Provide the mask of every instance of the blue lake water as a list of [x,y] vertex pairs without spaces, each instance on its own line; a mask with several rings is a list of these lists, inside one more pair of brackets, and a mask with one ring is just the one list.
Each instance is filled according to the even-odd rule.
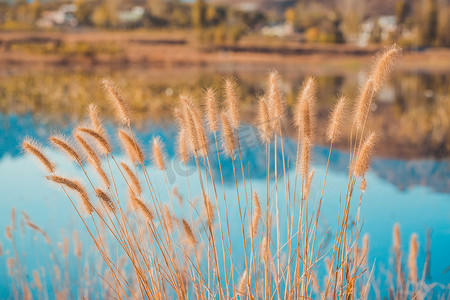
[[[393,224],[399,222],[401,230],[403,251],[408,252],[410,235],[417,232],[419,239],[419,270],[423,269],[426,257],[426,233],[431,232],[431,246],[428,282],[450,283],[450,175],[450,160],[403,160],[374,158],[371,168],[367,176],[367,190],[363,196],[361,211],[363,223],[362,234],[368,233],[370,238],[369,265],[376,267],[375,278],[381,286],[386,279],[384,274],[390,263]],[[1,193],[0,208],[0,228],[4,229],[11,223],[10,214],[13,206],[19,218],[22,211],[47,232],[55,245],[63,241],[62,232],[70,237],[76,228],[85,247],[92,250],[89,238],[62,191],[46,182],[43,171],[32,158],[22,155],[19,145],[25,136],[30,136],[43,143],[56,129],[69,133],[73,125],[69,125],[65,128],[57,128],[53,125],[36,122],[31,115],[2,115],[0,119],[0,189]],[[347,184],[348,153],[333,150],[324,195],[324,202],[319,225],[322,231],[329,229],[332,234],[339,207],[339,191],[345,191]],[[170,125],[146,124],[137,133],[138,138],[147,148],[152,137],[156,135],[161,136],[166,145],[169,166],[167,175],[170,188],[177,187],[183,198],[187,198],[187,182],[184,167],[176,160],[174,152],[175,146],[176,128]],[[247,144],[242,154],[246,172],[251,178],[251,184],[247,182],[248,195],[252,189],[257,191],[261,198],[265,199],[266,177],[264,148],[256,142],[253,128],[247,125],[241,128],[242,136],[247,136],[242,142]],[[27,271],[44,268],[51,272],[51,263],[49,247],[44,240],[31,233],[21,236],[18,230],[15,238],[20,254],[24,256],[23,264]],[[314,150],[312,164],[315,173],[311,189],[311,200],[314,205],[320,196],[328,155],[328,148],[316,146]],[[12,297],[12,284],[7,274],[6,259],[13,254],[11,243],[3,234],[0,239],[3,254],[0,258],[0,298]],[[233,171],[229,160],[222,160],[229,211],[237,210]],[[82,172],[64,156],[49,147],[45,149],[64,175],[82,177]],[[150,177],[161,194],[166,193],[164,179],[149,162]],[[200,188],[194,166],[188,167],[190,189],[194,196],[200,196]],[[285,151],[288,158],[295,159],[296,142],[287,138]],[[240,234],[240,223],[238,213],[231,217],[231,232]],[[181,208],[177,213],[177,217],[189,217],[188,210]],[[279,198],[283,199],[283,178],[279,182]],[[232,252],[237,253],[244,250],[235,242]],[[295,176],[292,162],[288,174],[291,181]],[[235,265],[243,267],[243,257],[236,259]],[[212,159],[212,169],[217,170],[217,159]],[[243,193],[243,181],[238,179],[239,190]],[[279,211],[286,212],[285,205],[281,202]],[[125,194],[126,190],[124,185],[117,187]],[[71,276],[79,275],[79,271],[72,271]],[[218,195],[223,192],[218,184]],[[117,154],[120,161],[126,158]],[[282,235],[286,233],[282,224]]]

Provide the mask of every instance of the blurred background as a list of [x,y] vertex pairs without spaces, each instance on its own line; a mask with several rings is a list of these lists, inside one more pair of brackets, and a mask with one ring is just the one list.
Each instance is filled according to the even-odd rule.
[[[258,95],[265,93],[268,71],[279,70],[281,87],[291,114],[297,92],[306,76],[314,76],[318,83],[318,138],[312,161],[319,177],[324,171],[328,155],[324,134],[329,111],[339,95],[347,95],[352,104],[366,79],[374,56],[382,47],[396,43],[404,50],[393,73],[372,104],[368,127],[381,135],[369,176],[367,192],[363,206],[364,228],[372,237],[370,261],[387,267],[392,225],[400,221],[404,235],[403,245],[407,248],[409,234],[418,232],[420,244],[420,268],[429,259],[427,282],[450,282],[450,261],[448,255],[450,244],[450,66],[450,0],[243,0],[180,1],[174,0],[104,0],[48,1],[0,0],[0,187],[4,200],[0,201],[0,228],[8,226],[12,207],[25,211],[57,241],[63,236],[53,224],[60,224],[69,231],[79,223],[69,207],[61,202],[62,194],[41,185],[42,173],[21,154],[19,146],[26,135],[43,142],[57,130],[69,133],[85,115],[88,103],[96,101],[109,125],[113,120],[113,113],[99,83],[103,77],[112,77],[134,110],[134,125],[142,142],[146,146],[153,135],[161,135],[168,149],[173,149],[176,130],[171,112],[181,93],[189,92],[197,103],[202,103],[204,87],[213,85],[221,94],[224,77],[232,76],[239,81],[244,128],[254,122],[254,108]],[[332,156],[329,195],[346,183],[348,139],[344,138]],[[259,174],[265,175],[264,164],[258,165],[258,157],[264,159],[263,150],[245,154],[253,163],[256,186]],[[337,209],[332,196],[324,214],[331,217]],[[62,169],[74,171],[74,165],[56,155]],[[11,294],[5,278],[0,295],[6,297]],[[317,193],[321,187],[318,182],[311,188]],[[286,131],[296,137],[293,129],[288,127]],[[349,126],[343,129],[348,138],[350,130]],[[174,152],[169,150],[169,157],[174,160]],[[0,279],[7,276],[0,271]]]

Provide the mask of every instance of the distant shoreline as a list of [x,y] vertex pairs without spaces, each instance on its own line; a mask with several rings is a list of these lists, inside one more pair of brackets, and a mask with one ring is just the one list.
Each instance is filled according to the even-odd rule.
[[[86,69],[103,67],[112,68],[142,67],[156,69],[207,68],[233,65],[240,68],[287,69],[300,66],[305,67],[326,64],[327,72],[344,68],[352,68],[367,64],[367,59],[377,52],[380,46],[370,46],[365,48],[344,44],[323,44],[311,45],[288,40],[264,38],[260,40],[256,37],[247,37],[235,45],[205,45],[198,42],[195,33],[179,31],[113,31],[94,31],[92,32],[0,32],[0,66],[9,68],[34,67],[81,67]],[[429,48],[419,51],[405,51],[396,70],[432,70],[436,72],[450,70],[450,48]]]

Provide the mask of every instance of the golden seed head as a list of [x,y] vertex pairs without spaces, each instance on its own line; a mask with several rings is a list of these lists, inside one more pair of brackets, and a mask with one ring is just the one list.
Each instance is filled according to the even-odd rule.
[[309,171],[310,160],[311,154],[311,145],[308,139],[304,139],[302,145],[301,150],[300,167],[299,169],[302,176],[305,180],[307,179],[310,174]]
[[270,143],[271,137],[272,139],[273,131],[272,126],[266,101],[264,98],[261,98],[258,103],[258,107],[257,124],[259,136],[262,142],[268,144],[266,143]]
[[99,110],[96,104],[95,103],[91,103],[88,107],[88,113],[90,121],[93,127],[97,132],[104,133],[104,129],[102,123],[102,121],[99,115]]
[[273,122],[274,127],[279,127],[285,116],[285,106],[282,95],[279,89],[279,75],[277,71],[270,71],[268,80],[269,82],[269,87],[267,97],[268,101],[268,105],[270,109],[271,116],[270,116]]
[[35,269],[32,274],[33,274],[33,277],[34,283],[36,286],[39,292],[43,291],[42,290],[42,285],[41,280],[39,274]]
[[43,154],[42,147],[36,142],[32,139],[28,137],[27,137],[23,140],[22,147],[23,149],[26,153],[30,154],[38,159],[42,164],[48,172],[53,173],[55,170],[55,165]]
[[167,206],[168,205],[164,205],[164,216],[165,224],[169,233],[172,232],[173,228],[173,223],[172,216]]
[[194,106],[191,99],[186,96],[181,95],[180,99],[182,107],[182,123],[183,127],[182,128],[186,133],[190,148],[191,151],[197,153],[200,149],[200,139],[198,135],[199,131],[197,129],[196,123],[193,116],[195,112]]
[[65,137],[61,136],[51,136],[49,139],[53,146],[57,149],[61,150],[66,153],[69,157],[80,165],[82,165],[82,160],[80,156],[70,143]]
[[225,96],[227,107],[228,112],[230,117],[230,125],[231,125],[233,129],[237,129],[239,126],[240,121],[239,114],[239,94],[236,80],[234,79],[226,79],[225,82]]
[[53,175],[52,175],[45,177],[49,180],[62,185],[78,193],[82,201],[83,207],[85,211],[87,214],[91,214],[93,212],[94,208],[91,203],[88,195],[86,191],[80,182],[59,176]]
[[410,281],[415,283],[418,279],[418,269],[417,265],[418,247],[419,247],[417,238],[417,234],[413,233],[411,237],[410,242],[409,255],[408,259],[409,277]]
[[362,192],[365,192],[367,184],[366,179],[367,178],[363,178],[361,182],[360,189]]
[[129,179],[129,184],[131,189],[132,188],[136,193],[140,195],[142,193],[142,189],[139,180],[135,174],[129,167],[128,165],[122,162],[121,161],[121,166],[127,175]]
[[343,122],[345,114],[345,108],[347,100],[345,96],[341,96],[338,101],[334,107],[331,113],[327,130],[327,136],[328,140],[332,142],[336,142],[339,138],[341,133],[342,122]]
[[107,135],[102,132],[101,132],[85,127],[77,127],[76,130],[86,134],[94,140],[96,141],[99,151],[104,155],[110,154],[112,150],[111,146],[106,136]]
[[401,247],[401,235],[400,230],[399,223],[395,223],[393,227],[393,246],[395,251],[398,252],[400,251]]
[[117,117],[120,123],[125,124],[129,124],[131,119],[130,114],[130,110],[127,103],[126,102],[119,93],[118,89],[115,85],[113,81],[109,79],[103,79],[102,84],[105,89],[108,93],[110,97],[110,98],[114,105],[116,110]]
[[252,198],[255,209],[255,214],[259,216],[263,215],[262,214],[261,207],[258,195],[256,191],[253,191],[253,195]]
[[244,295],[244,296],[248,294],[248,281],[247,270],[244,270],[244,272],[241,277],[238,287],[238,290],[239,294]]
[[216,94],[213,88],[210,87],[206,89],[205,94],[205,111],[206,119],[208,126],[211,131],[211,132],[216,133],[218,129],[218,116],[219,112],[218,107]]
[[95,191],[96,195],[111,213],[115,213],[116,209],[114,204],[110,197],[109,197],[107,193],[98,188],[96,188]]
[[364,86],[361,90],[359,96],[355,105],[355,112],[354,121],[357,127],[358,128],[362,128],[366,121],[368,116],[369,111],[372,101],[374,94],[374,82],[370,77]]
[[191,247],[195,249],[196,247],[197,241],[189,223],[184,219],[181,219],[182,223],[183,229],[186,235],[186,240]]
[[401,54],[402,50],[397,44],[393,44],[393,45],[386,47],[380,51],[373,67],[370,76],[374,81],[374,90],[377,91],[380,89],[383,83],[389,75],[396,61]]
[[164,158],[164,152],[163,143],[159,137],[154,137],[156,138],[153,138],[152,146],[153,154],[153,161],[159,170],[163,170],[165,169]]
[[144,153],[142,149],[135,139],[134,139],[123,130],[119,129],[121,130],[118,130],[118,136],[121,142],[123,148],[127,154],[130,160],[134,163],[139,163],[144,164],[145,156],[144,158]]
[[177,139],[177,155],[180,161],[182,161],[185,165],[189,160],[189,154],[188,150],[187,139],[185,130],[181,129],[178,134]]
[[298,93],[296,105],[294,115],[294,124],[299,130],[299,137],[308,137],[312,142],[312,132],[314,127],[315,107],[316,98],[317,84],[314,78],[310,77],[304,81],[302,86]]
[[154,218],[153,212],[150,209],[145,203],[138,199],[135,200],[135,206],[136,204],[137,208],[145,218],[148,221],[152,222]]
[[355,176],[363,177],[367,171],[369,167],[370,163],[371,154],[373,150],[375,143],[376,137],[375,133],[371,133],[368,138],[367,137],[365,141],[361,148],[356,159],[353,170]]
[[221,116],[222,126],[222,139],[223,151],[224,149],[226,155],[229,157],[233,158],[234,157],[234,153],[236,149],[236,142],[228,116],[224,114],[223,112]]

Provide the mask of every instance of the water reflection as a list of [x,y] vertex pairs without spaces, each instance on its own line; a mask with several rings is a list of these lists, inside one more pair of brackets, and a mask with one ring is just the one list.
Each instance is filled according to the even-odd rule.
[[[448,282],[450,274],[444,272],[448,262],[447,250],[450,246],[448,236],[448,213],[450,205],[448,194],[449,162],[428,160],[414,161],[375,159],[372,169],[368,176],[368,187],[362,206],[362,214],[364,218],[363,233],[369,233],[371,242],[369,256],[370,264],[376,263],[378,267],[374,274],[375,278],[384,278],[383,270],[389,266],[388,254],[391,243],[391,230],[394,223],[399,221],[402,227],[403,248],[407,250],[408,238],[413,231],[418,233],[421,247],[418,266],[423,267],[425,260],[425,233],[432,228],[432,251],[430,271],[431,281]],[[5,227],[9,222],[9,212],[12,207],[16,207],[18,211],[26,211],[34,221],[43,226],[47,230],[53,241],[58,240],[60,227],[69,232],[75,229],[84,232],[82,227],[62,193],[45,182],[40,171],[29,157],[22,156],[18,147],[21,138],[28,135],[44,143],[49,134],[55,129],[71,132],[73,124],[60,128],[54,125],[35,122],[32,115],[20,116],[2,116],[0,171],[0,188],[7,197],[6,201],[1,202],[1,226]],[[339,209],[339,196],[337,191],[346,186],[347,180],[346,170],[348,162],[348,153],[335,151],[331,154],[331,169],[328,176],[320,226],[324,233],[329,227],[331,236]],[[137,138],[148,148],[148,143],[154,135],[160,135],[166,144],[171,168],[168,172],[171,187],[177,186],[182,196],[186,199],[188,189],[184,169],[175,158],[174,147],[176,127],[151,123],[145,123],[137,133]],[[265,162],[264,149],[252,141],[253,128],[245,126],[241,129],[246,143],[250,143],[243,153],[244,168],[251,175],[251,188],[260,192],[263,198],[265,187]],[[315,147],[313,158],[313,167],[316,173],[311,189],[312,201],[317,201],[328,155],[328,149],[323,147]],[[222,160],[226,192],[229,197],[229,211],[236,210],[233,170],[229,162]],[[78,169],[61,154],[49,147],[44,150],[49,154],[63,172],[81,178],[83,173]],[[296,140],[286,139],[285,155],[291,161],[287,172],[290,179],[294,178]],[[164,182],[156,169],[147,161],[149,173],[156,186],[164,187]],[[200,189],[195,173],[188,172],[193,198]],[[237,214],[231,219],[231,232],[240,232],[240,223]],[[31,256],[27,267],[31,269],[40,266]],[[235,243],[233,247],[233,253],[242,253],[242,245]],[[236,267],[241,268],[244,264],[242,256],[235,258]],[[42,242],[38,241],[24,244],[43,249]],[[177,213],[179,217],[188,217],[186,210],[181,209]],[[211,154],[212,169],[217,170],[217,162]],[[118,185],[118,189],[125,194],[126,186],[123,182]],[[91,245],[87,234],[82,236],[86,244]],[[238,180],[239,191],[244,191],[243,182]],[[286,211],[285,203],[281,203],[279,211]],[[286,229],[282,225],[281,234],[286,238]],[[279,198],[283,199],[283,188],[279,189]],[[112,126],[108,125],[109,134],[113,137]],[[116,157],[119,161],[123,158],[119,153]],[[278,153],[278,159],[281,165],[281,153]],[[120,149],[116,142],[114,149]],[[219,185],[218,194],[222,193]],[[6,295],[0,290],[1,295]]]
[[[375,158],[372,164],[372,170],[380,178],[394,185],[402,191],[418,186],[426,186],[437,192],[450,193],[450,160],[443,160],[421,159],[407,160]],[[28,136],[44,143],[51,133],[56,132],[70,133],[75,123],[62,127],[51,124],[43,124],[35,120],[32,115],[28,114],[23,116],[9,115],[10,116],[0,115],[1,130],[0,135],[0,161],[5,155],[14,156],[21,155],[20,145],[23,138]],[[259,142],[254,127],[245,124],[240,130],[240,136],[243,146],[242,151],[243,159],[246,163],[244,167],[246,173],[250,172],[251,178],[264,178],[266,170],[265,153],[265,146]],[[147,147],[153,136],[161,136],[167,146],[167,153],[170,159],[175,157],[177,128],[173,125],[146,122],[138,131],[138,139]],[[344,172],[348,167],[349,158],[348,153],[333,149],[330,159],[330,169],[339,172]],[[326,165],[329,153],[329,148],[320,146],[315,146],[313,154],[313,162],[319,165]],[[286,139],[284,149],[286,157],[295,159],[297,148],[297,141]],[[170,180],[172,175],[185,175],[184,166],[175,162],[168,174]],[[233,177],[233,171],[230,163],[224,163],[223,170],[225,180],[231,181]],[[210,160],[213,170],[219,170],[216,154],[211,156]],[[282,158],[282,152],[278,151],[278,162],[281,166]],[[291,159],[287,168],[295,168],[295,162]],[[213,153],[217,150],[212,142],[210,151]],[[120,149],[116,140],[115,149]],[[272,160],[272,169],[275,164]],[[236,168],[241,168],[238,163]],[[112,125],[107,127],[111,129]]]
[[[172,110],[180,94],[189,92],[195,100],[201,102],[203,98],[202,92],[204,87],[212,85],[220,90],[224,76],[232,76],[238,79],[242,98],[242,115],[248,122],[252,122],[256,97],[264,92],[267,72],[262,70],[186,70],[176,71],[128,69],[110,71],[69,72],[63,68],[44,72],[36,70],[28,72],[24,71],[12,74],[0,75],[0,111],[6,114],[14,113],[19,115],[32,113],[39,122],[67,125],[80,119],[85,113],[88,102],[96,101],[107,117],[112,117],[112,111],[99,84],[101,78],[107,74],[115,80],[135,112],[134,122],[137,127],[144,126],[149,119],[158,122],[164,122],[171,117]],[[429,73],[417,71],[402,71],[394,74],[379,93],[371,108],[372,114],[367,125],[369,131],[375,131],[381,134],[383,147],[377,149],[378,153],[388,157],[412,158],[425,157],[448,158],[450,151],[450,73]],[[326,122],[327,115],[338,94],[345,95],[352,101],[357,97],[359,86],[365,81],[367,74],[362,67],[355,69],[330,70],[292,69],[281,69],[280,74],[282,79],[281,86],[291,114],[297,91],[307,75],[316,76],[318,84],[318,112],[319,122]],[[317,135],[319,144],[326,144],[323,138],[325,126],[319,126]],[[338,147],[346,149],[349,141],[343,140]],[[350,136],[350,125],[344,127],[345,136]]]

